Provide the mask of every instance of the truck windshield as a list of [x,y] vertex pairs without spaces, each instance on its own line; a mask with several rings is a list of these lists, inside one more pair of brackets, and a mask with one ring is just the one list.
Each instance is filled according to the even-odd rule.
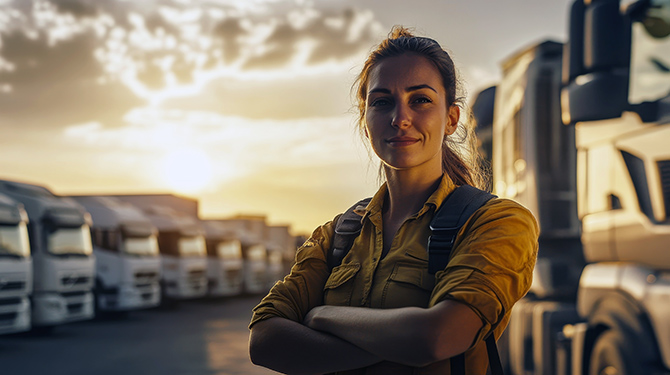
[[632,26],[632,35],[629,101],[632,104],[636,104],[646,101],[655,101],[670,95],[670,35],[663,38],[654,38],[647,32],[641,23],[634,23]]
[[195,236],[193,237],[181,237],[179,240],[179,252],[181,256],[206,256],[206,247],[205,240],[203,236]]
[[217,244],[217,254],[219,258],[226,259],[241,259],[241,245],[240,241],[236,240],[232,240],[228,241],[223,241]]
[[124,236],[123,245],[123,251],[128,254],[134,255],[145,256],[155,256],[159,254],[158,242],[157,241],[156,236],[152,235],[147,237],[138,237]]
[[6,256],[23,257],[27,257],[30,255],[30,251],[27,227],[25,223],[22,222],[17,225],[0,225],[0,257]]
[[271,251],[273,252],[269,252],[268,259],[268,263],[273,264],[282,264],[282,253],[278,251]]
[[65,228],[61,227],[50,230],[47,235],[47,249],[51,254],[62,255],[90,255],[92,252],[92,248],[90,232],[88,225],[84,225],[77,228]]
[[261,261],[265,261],[266,259],[266,253],[265,248],[264,246],[259,244],[260,245],[253,245],[248,248],[246,252],[247,258],[248,260]]

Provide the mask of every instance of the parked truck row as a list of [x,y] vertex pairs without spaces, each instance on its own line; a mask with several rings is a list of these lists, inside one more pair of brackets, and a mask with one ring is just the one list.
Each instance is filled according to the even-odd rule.
[[296,238],[290,234],[289,226],[268,226],[264,217],[239,217],[216,220],[201,220],[197,214],[197,201],[170,195],[103,195],[57,196],[45,187],[13,181],[0,180],[0,334],[26,331],[32,329],[50,329],[60,324],[90,319],[98,312],[122,312],[155,307],[162,302],[196,298],[233,296],[244,293],[262,293],[287,273],[296,248]]
[[511,321],[499,344],[508,373],[516,375],[549,375],[670,374],[670,164],[670,0],[625,1],[613,0],[576,0],[571,7],[567,44],[544,40],[512,55],[502,63],[502,79],[497,85],[481,92],[473,106],[483,150],[492,164],[494,194],[520,201],[536,215],[541,227],[538,259],[530,293],[513,308]]

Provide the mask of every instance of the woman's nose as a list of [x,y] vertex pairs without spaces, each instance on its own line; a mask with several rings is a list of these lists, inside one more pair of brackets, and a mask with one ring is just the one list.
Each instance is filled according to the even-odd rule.
[[406,105],[400,104],[395,106],[393,113],[393,117],[391,123],[392,127],[403,128],[409,126],[411,123],[410,112]]

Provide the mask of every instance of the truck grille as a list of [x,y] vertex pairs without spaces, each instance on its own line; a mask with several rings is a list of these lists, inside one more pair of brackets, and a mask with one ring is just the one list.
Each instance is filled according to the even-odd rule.
[[670,160],[663,161],[657,161],[661,181],[664,200],[665,213],[666,217],[666,221],[670,219]]
[[226,273],[227,279],[230,283],[237,284],[238,281],[241,274],[241,271],[239,270],[227,270]]
[[0,326],[8,325],[13,324],[17,316],[17,312],[13,312],[9,313],[4,313],[0,314]]
[[152,280],[157,278],[158,274],[157,272],[153,271],[138,271],[140,272],[136,272],[134,276],[138,279],[150,279]]
[[17,297],[15,298],[10,298],[0,299],[0,306],[4,306],[19,305],[21,302],[21,298]]
[[67,304],[67,307],[68,313],[73,314],[78,314],[82,312],[83,310],[84,304],[82,303],[75,303],[71,304]]
[[0,283],[0,291],[5,291],[20,290],[24,289],[25,285],[25,281],[9,281],[11,282]]
[[61,293],[62,296],[66,298],[77,297],[81,297],[85,296],[87,292],[85,291],[75,291],[71,292],[65,292]]
[[62,286],[63,285],[70,286],[77,285],[86,284],[90,282],[90,277],[86,276],[66,276],[61,279]]
[[205,270],[191,270],[188,277],[189,283],[192,288],[196,290],[198,290],[203,286],[205,278]]
[[137,288],[144,288],[151,287],[153,284],[158,282],[158,272],[150,271],[141,271],[134,274],[134,283]]

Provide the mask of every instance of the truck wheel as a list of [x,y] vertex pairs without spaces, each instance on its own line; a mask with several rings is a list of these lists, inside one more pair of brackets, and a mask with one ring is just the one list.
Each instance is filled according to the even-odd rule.
[[640,362],[641,356],[637,354],[637,349],[633,346],[634,340],[619,330],[615,329],[611,329],[602,333],[597,339],[592,352],[589,367],[589,375],[641,375],[653,373],[653,370],[646,364]]

